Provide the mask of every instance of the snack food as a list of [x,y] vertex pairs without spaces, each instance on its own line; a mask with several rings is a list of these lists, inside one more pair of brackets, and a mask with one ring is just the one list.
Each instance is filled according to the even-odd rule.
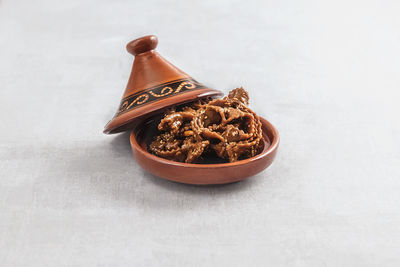
[[202,156],[210,153],[214,153],[219,157],[234,162],[238,160],[255,156],[260,151],[261,147],[262,132],[260,119],[252,110],[247,107],[249,99],[248,93],[242,88],[237,88],[229,92],[228,96],[221,99],[211,99],[201,100],[192,104],[176,108],[172,108],[161,120],[158,126],[159,133],[153,140],[149,146],[149,150],[156,155],[171,160],[189,163],[194,163]]

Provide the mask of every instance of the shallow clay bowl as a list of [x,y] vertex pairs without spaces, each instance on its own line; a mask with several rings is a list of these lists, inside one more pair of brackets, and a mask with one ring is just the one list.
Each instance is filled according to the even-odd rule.
[[159,157],[148,152],[147,148],[152,138],[156,133],[155,120],[146,121],[138,125],[131,131],[130,140],[134,156],[139,165],[153,175],[169,180],[182,183],[203,185],[210,184],[222,184],[236,182],[252,176],[262,171],[270,166],[275,157],[279,143],[279,134],[276,128],[269,122],[261,117],[263,136],[263,148],[262,152],[254,157],[231,163],[226,163],[196,164],[176,162]]

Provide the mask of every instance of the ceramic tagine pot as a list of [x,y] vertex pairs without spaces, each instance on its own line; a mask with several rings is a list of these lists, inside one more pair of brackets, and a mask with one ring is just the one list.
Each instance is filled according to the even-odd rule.
[[279,134],[277,129],[269,122],[261,117],[264,147],[262,151],[254,157],[230,163],[204,164],[183,163],[162,158],[148,152],[148,145],[156,131],[156,121],[168,107],[195,101],[202,98],[223,96],[223,92],[208,87],[198,82],[190,76],[173,65],[162,57],[159,53],[155,51],[158,41],[157,37],[153,35],[148,35],[130,42],[126,47],[129,53],[133,54],[135,58],[129,79],[117,112],[110,122],[104,127],[104,133],[111,134],[131,130],[130,141],[134,157],[139,165],[146,170],[156,176],[178,182],[193,184],[219,184],[235,182],[253,176],[266,168],[273,162],[279,143]]

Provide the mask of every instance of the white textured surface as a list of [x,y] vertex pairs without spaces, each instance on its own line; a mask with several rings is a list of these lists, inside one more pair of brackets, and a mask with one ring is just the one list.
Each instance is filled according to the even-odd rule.
[[[400,1],[395,1],[201,1],[43,1],[1,0],[0,8],[0,266],[400,266],[400,111]],[[132,159],[127,135],[104,136],[102,128],[116,110],[130,71],[132,58],[123,48],[127,42],[146,33],[159,35],[159,50],[162,55],[200,81],[225,91],[241,84],[250,91],[253,109],[276,125],[280,131],[282,141],[278,156],[271,168],[249,180],[225,186],[195,187],[164,181],[142,171]]]

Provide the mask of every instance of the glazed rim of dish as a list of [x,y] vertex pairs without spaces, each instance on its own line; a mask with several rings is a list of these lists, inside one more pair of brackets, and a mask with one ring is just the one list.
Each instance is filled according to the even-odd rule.
[[[221,168],[230,166],[234,166],[246,164],[250,162],[256,161],[266,156],[276,150],[279,144],[279,133],[275,126],[265,119],[261,117],[260,118],[263,127],[268,129],[269,134],[263,131],[263,140],[265,134],[270,141],[270,144],[268,148],[264,147],[262,152],[253,157],[241,160],[234,162],[223,163],[209,164],[205,164],[187,163],[174,161],[159,157],[147,151],[147,149],[143,149],[142,145],[138,143],[136,136],[140,137],[141,129],[137,129],[145,123],[140,124],[130,133],[130,140],[131,146],[136,148],[140,153],[144,154],[151,159],[155,161],[161,162],[165,164],[178,166],[185,167],[191,167],[208,169],[211,168]],[[135,133],[139,133],[137,136]]]

